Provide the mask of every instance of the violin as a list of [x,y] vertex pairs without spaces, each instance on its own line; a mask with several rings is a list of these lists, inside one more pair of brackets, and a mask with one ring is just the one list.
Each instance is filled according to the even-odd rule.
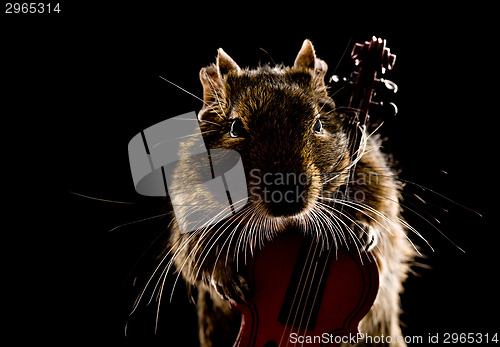
[[340,343],[336,336],[356,335],[358,323],[370,309],[378,293],[378,268],[372,255],[368,252],[354,253],[332,247],[327,250],[322,248],[322,244],[297,233],[288,232],[262,248],[258,255],[253,258],[249,268],[251,269],[249,280],[253,289],[252,301],[241,304],[234,304],[243,316],[239,334],[234,346],[270,347],[302,345],[306,341],[308,346],[334,346]]
[[[390,49],[386,46],[386,40],[373,36],[371,41],[367,41],[363,44],[356,43],[350,56],[355,60],[355,64],[360,66],[354,89],[349,102],[349,108],[360,111],[358,117],[362,125],[366,125],[368,118],[368,112],[374,92],[374,86],[376,81],[384,82],[386,88],[395,92],[397,91],[397,86],[389,80],[376,79],[378,74],[384,74],[386,70],[392,70],[396,59],[396,55],[390,53]],[[397,113],[397,107],[394,112]]]
[[[242,318],[239,334],[233,347],[267,347],[304,345],[311,346],[337,346],[345,342],[351,342],[348,338],[358,334],[358,324],[369,311],[377,295],[379,286],[379,274],[377,264],[372,254],[368,251],[342,249],[305,235],[297,230],[284,233],[261,248],[250,261],[248,266],[251,297],[248,301],[230,304],[241,312]],[[355,121],[365,127],[367,121],[369,108],[377,75],[394,66],[395,57],[386,46],[386,41],[373,37],[371,41],[355,45],[351,55],[359,68],[348,107],[358,111]]]

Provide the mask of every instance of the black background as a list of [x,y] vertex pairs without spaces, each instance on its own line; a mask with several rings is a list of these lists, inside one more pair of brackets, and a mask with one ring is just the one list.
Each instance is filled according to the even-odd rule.
[[[395,68],[386,77],[398,83],[399,91],[395,98],[400,114],[387,120],[380,132],[389,139],[385,147],[393,153],[402,178],[425,187],[407,184],[407,206],[421,214],[421,218],[407,208],[404,216],[432,245],[434,252],[415,236],[411,236],[427,257],[421,261],[432,269],[414,269],[419,274],[408,279],[403,300],[405,335],[426,337],[439,333],[441,342],[445,333],[498,333],[498,267],[497,184],[498,50],[495,46],[493,8],[470,7],[436,8],[429,6],[350,8],[316,3],[274,6],[255,4],[232,5],[212,4],[204,10],[190,3],[182,7],[139,5],[90,5],[61,3],[60,15],[2,15],[2,98],[5,217],[4,266],[4,299],[15,338],[35,338],[69,346],[78,342],[173,346],[196,345],[196,319],[181,282],[177,286],[172,304],[165,292],[159,316],[158,331],[155,335],[156,305],[141,305],[134,315],[127,317],[138,290],[154,267],[154,252],[165,238],[166,218],[156,218],[116,228],[121,225],[161,214],[163,201],[136,195],[128,166],[127,142],[139,131],[166,118],[199,109],[202,103],[159,78],[164,77],[201,97],[198,69],[214,61],[217,48],[222,47],[243,67],[274,61],[291,65],[305,37],[311,39],[319,56],[329,64],[329,77],[339,61],[338,74],[348,74],[353,67],[348,54],[342,59],[345,49],[374,35],[384,37],[397,57]],[[82,198],[70,192],[103,199],[136,203],[118,204]],[[124,325],[128,318],[128,337],[124,337]],[[418,202],[413,193],[423,198],[427,203]]]

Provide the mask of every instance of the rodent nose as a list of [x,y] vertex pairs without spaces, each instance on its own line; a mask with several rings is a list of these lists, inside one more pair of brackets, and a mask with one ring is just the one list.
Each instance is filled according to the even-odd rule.
[[307,204],[308,197],[307,195],[309,183],[306,177],[299,178],[297,174],[290,174],[286,175],[275,175],[274,180],[263,180],[262,189],[262,194],[261,198],[264,202],[269,214],[273,216],[291,216],[299,213],[304,209]]

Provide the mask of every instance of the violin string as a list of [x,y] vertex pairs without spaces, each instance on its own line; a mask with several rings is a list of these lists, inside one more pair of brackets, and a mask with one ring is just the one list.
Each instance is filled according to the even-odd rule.
[[[325,274],[329,260],[332,255],[331,253],[334,247],[330,247],[328,251],[327,257],[324,263],[319,280],[319,283],[322,283],[323,278]],[[318,296],[319,292],[320,285],[318,285],[316,289],[311,307],[314,307],[314,305]],[[305,325],[307,327],[309,324],[312,314],[312,308],[309,313],[307,321]],[[304,330],[303,341],[305,341],[306,330]],[[335,247],[335,252],[337,252],[337,250]]]
[[[307,274],[306,279],[304,283],[301,288],[301,294],[299,302],[295,311],[294,319],[292,323],[291,332],[293,331],[297,317],[298,311],[302,302],[303,302],[304,307],[301,313],[300,318],[299,324],[297,326],[297,334],[300,330],[300,326],[302,321],[306,306],[309,296],[311,285],[309,284],[313,283],[314,276],[316,269],[315,265],[311,276],[311,270],[313,267],[314,262],[315,264],[314,258],[315,260],[318,250],[319,242],[315,242],[311,241],[310,249],[314,244],[314,251],[310,260]],[[304,302],[302,299],[307,288],[308,288],[306,298],[305,296]],[[298,290],[300,287],[300,283],[299,285]],[[306,329],[303,330],[306,331]]]
[[[314,283],[314,280],[316,272],[318,266],[318,262],[314,260],[314,269],[311,278],[312,278],[310,284]],[[307,290],[307,294],[306,298],[304,302],[304,307],[307,303],[311,292],[312,285],[309,285]],[[306,309],[302,310],[298,327],[300,327],[304,318],[305,313],[306,315]],[[306,324],[304,329],[302,330],[304,331],[303,335],[304,339],[302,339],[303,343],[301,345],[302,347],[305,340],[305,336],[307,333],[307,324]],[[309,311],[308,317],[310,317],[313,310],[313,305],[311,305],[311,309]],[[321,249],[320,247],[319,256],[321,253]]]
[[[314,244],[314,250],[310,262],[308,269],[308,273],[305,281],[302,286],[301,299],[297,308],[292,325],[297,327],[297,333],[301,330],[302,323],[311,291],[311,288],[315,278],[317,267],[317,261],[315,261],[321,252],[322,247],[320,245],[319,240],[314,240],[314,237],[311,241],[311,249]],[[300,319],[297,325],[296,323],[299,306],[303,304],[303,308],[300,312]],[[304,337],[308,329],[304,329]],[[306,291],[308,291],[303,300],[302,299]],[[304,344],[302,342],[301,346]]]
[[[298,326],[301,327],[304,319],[304,315],[307,314],[307,320],[304,326],[306,327],[303,331],[303,337],[302,341],[305,341],[305,337],[307,333],[307,328],[309,324],[313,311],[314,305],[317,299],[321,281],[322,281],[326,268],[326,262],[321,271],[321,275],[319,277],[319,282],[315,291],[314,290],[312,284],[316,283],[315,278],[317,270],[318,270],[319,260],[323,252],[324,242],[323,242],[321,247],[319,247],[319,252],[317,260],[315,262],[314,270],[312,275],[312,279],[308,287],[308,291],[305,302],[308,303],[311,292],[311,288],[314,292],[314,295],[312,300],[312,304],[310,305],[310,309],[308,315],[305,309],[302,312]],[[319,229],[320,224],[314,223],[315,229]],[[316,250],[319,245],[319,238],[316,243],[315,256],[316,254]],[[328,247],[328,240],[326,240],[327,246],[330,252],[333,247]],[[320,216],[313,215],[318,218]],[[317,235],[320,235],[319,231]],[[328,252],[328,257],[330,254]]]
[[[301,312],[300,320],[298,324],[298,329],[299,331],[304,319],[304,315],[306,314],[306,308],[309,301],[310,293],[311,295],[312,284],[316,283],[315,278],[318,267],[318,260],[321,255],[324,244],[324,238],[321,247],[319,240],[321,233],[319,223],[313,221],[312,224],[316,232],[317,238],[318,238],[315,243],[315,250],[314,255],[312,259],[314,266],[313,272],[311,276],[311,280],[309,281],[309,285],[303,287],[308,288],[306,298],[304,302],[304,308]],[[311,314],[313,310],[315,299],[315,297],[312,304],[310,307],[307,323],[302,331],[304,332],[303,337],[304,337],[302,341],[305,341],[305,336],[307,332],[307,328]],[[314,213],[310,218],[318,217]],[[319,249],[318,257],[316,257],[318,250]],[[328,246],[328,240],[326,240],[327,244]],[[314,238],[313,240],[310,242],[314,242]]]
[[[293,331],[293,326],[295,322],[297,314],[297,310],[296,310],[292,323],[289,325],[290,320],[292,313],[293,308],[295,307],[295,303],[300,291],[300,295],[299,300],[296,307],[299,308],[302,301],[305,285],[301,286],[303,280],[306,283],[310,273],[310,269],[312,265],[312,259],[314,259],[318,243],[315,245],[311,242],[305,262],[301,272],[298,284],[295,291],[293,300],[292,301],[285,325],[284,326],[282,336],[280,340],[279,346],[281,346],[288,326],[290,326],[290,335]],[[286,346],[288,346],[290,340],[286,338]],[[313,248],[313,246],[315,246],[313,253],[311,255],[311,251]],[[308,268],[307,273],[306,270],[307,266]],[[302,292],[300,290],[302,286]]]
[[[295,292],[286,321],[285,325],[283,327],[283,333],[282,333],[279,346],[281,346],[284,337],[287,330],[288,326],[290,326],[290,335],[293,331],[293,322],[289,325],[290,320],[299,292],[302,282],[303,278],[305,283],[310,274],[308,270],[304,279],[305,270],[309,262],[310,257],[314,258],[314,254],[311,254],[313,244],[311,243],[308,250],[305,262],[304,261],[304,266],[300,275],[299,281],[295,290]],[[302,294],[301,292],[297,306],[298,308],[302,299]],[[290,339],[286,339],[286,347],[290,343]],[[295,322],[295,316],[294,319]]]
[[[311,294],[311,285],[306,285],[309,284],[315,283],[314,279],[317,274],[317,262],[313,262],[317,254],[321,255],[322,250],[319,246],[319,240],[316,240],[316,242],[312,241],[309,247],[308,253],[295,293],[291,306],[279,345],[281,347],[288,325],[290,328],[290,334],[294,332],[298,311],[303,303],[304,307],[304,311],[303,309],[299,318],[299,322],[296,328],[299,333],[306,312],[305,308]],[[315,291],[312,305],[307,316],[307,321],[305,327],[307,327],[310,321],[312,314],[312,307],[314,307],[319,291],[319,284]],[[321,270],[321,274],[318,273],[320,284],[326,271],[327,264],[326,261]],[[330,257],[334,245],[330,245],[328,252],[328,257]],[[292,310],[295,310],[293,320],[291,324],[289,324]],[[302,341],[305,341],[305,337],[307,333],[307,329],[303,328],[303,337]],[[300,292],[299,300],[296,306],[294,305]],[[287,339],[286,347],[291,342]],[[311,252],[314,245],[314,250],[311,257]],[[304,279],[304,273],[307,268],[307,272]],[[307,289],[307,294],[303,297]]]

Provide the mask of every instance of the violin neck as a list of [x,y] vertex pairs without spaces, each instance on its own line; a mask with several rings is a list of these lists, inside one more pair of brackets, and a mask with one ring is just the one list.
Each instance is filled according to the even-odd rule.
[[353,110],[359,111],[358,118],[361,125],[366,125],[367,120],[368,116],[368,112],[372,97],[375,82],[378,71],[368,68],[361,67],[356,82],[355,87],[351,95],[349,104],[349,108]]

